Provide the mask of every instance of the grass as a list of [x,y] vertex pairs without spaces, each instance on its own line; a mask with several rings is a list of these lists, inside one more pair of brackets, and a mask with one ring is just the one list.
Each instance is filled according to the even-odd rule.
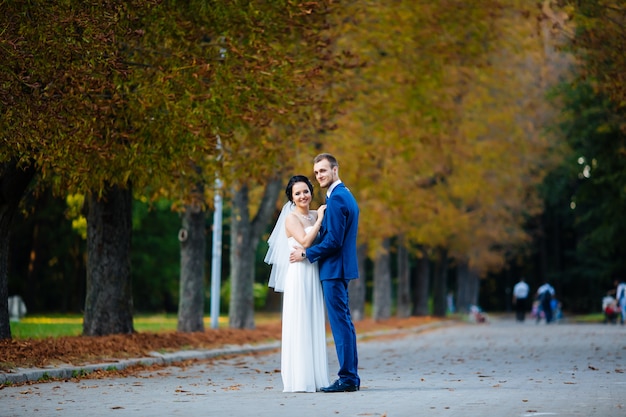
[[83,320],[82,316],[74,315],[55,315],[53,316],[28,316],[23,318],[18,322],[10,322],[11,334],[14,339],[37,338],[68,336],[74,336],[82,334],[82,324]]
[[[52,315],[28,316],[17,322],[11,322],[11,334],[14,339],[40,339],[49,337],[78,336],[82,334],[83,316],[77,315]],[[133,321],[134,329],[138,332],[155,333],[167,331],[175,331],[177,326],[177,314],[155,314],[151,315],[143,314],[135,316]],[[603,313],[580,315],[575,316],[574,321],[580,323],[602,323],[604,319]],[[272,313],[256,312],[255,317],[255,324],[261,324],[280,320],[280,313]],[[220,316],[218,321],[220,329],[228,327],[228,316]],[[211,317],[204,317],[205,329],[209,329],[211,325]]]
[[[38,339],[50,337],[73,336],[78,336],[82,334],[83,322],[83,317],[80,315],[42,315],[40,316],[28,316],[23,318],[18,322],[10,322],[11,334],[14,339]],[[177,323],[178,319],[176,314],[158,314],[154,315],[136,315],[133,320],[134,329],[138,332],[150,332],[154,333],[166,331],[175,331],[177,327]],[[255,323],[260,324],[269,322],[279,319],[280,315],[267,313],[255,313]],[[220,316],[218,322],[219,328],[224,328],[228,326],[228,317],[224,316]],[[211,317],[204,317],[205,330],[211,328]]]
[[[581,323],[603,323],[605,319],[605,315],[602,313],[595,313],[593,314],[592,314],[577,316],[575,321]],[[619,318],[618,321],[619,323]]]

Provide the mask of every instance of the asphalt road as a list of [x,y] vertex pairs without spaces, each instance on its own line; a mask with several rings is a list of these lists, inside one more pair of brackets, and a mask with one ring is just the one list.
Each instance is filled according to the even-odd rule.
[[[626,326],[595,324],[538,324],[528,321],[522,324],[503,319],[485,324],[461,324],[428,330],[417,330],[385,337],[366,338],[359,341],[361,391],[352,393],[283,393],[279,370],[280,359],[278,350],[202,361],[184,368],[172,366],[156,371],[145,371],[136,377],[81,380],[77,382],[53,382],[2,388],[0,392],[0,416],[62,416],[66,417],[103,416],[247,416],[297,417],[320,416],[376,416],[485,417],[545,416],[626,417]],[[331,372],[337,368],[333,345],[328,349]]]

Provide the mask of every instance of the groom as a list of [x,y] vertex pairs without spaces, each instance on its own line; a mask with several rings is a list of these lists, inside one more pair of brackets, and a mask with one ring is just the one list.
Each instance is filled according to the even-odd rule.
[[297,249],[290,254],[290,262],[297,262],[307,259],[311,263],[319,261],[319,271],[329,320],[336,348],[340,368],[338,374],[339,378],[331,385],[320,390],[324,392],[349,392],[358,391],[360,387],[360,380],[357,369],[358,363],[355,328],[352,322],[349,308],[348,285],[350,280],[358,278],[357,252],[356,247],[359,210],[355,198],[338,177],[338,162],[334,156],[325,153],[317,156],[314,160],[314,173],[321,188],[327,189],[326,208],[320,231],[321,239],[318,244],[312,246],[305,250]]

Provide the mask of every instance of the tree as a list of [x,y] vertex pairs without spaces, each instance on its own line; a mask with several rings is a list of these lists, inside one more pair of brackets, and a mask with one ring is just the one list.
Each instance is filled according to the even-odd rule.
[[587,82],[572,88],[567,98],[566,119],[563,128],[573,153],[570,162],[571,178],[578,177],[577,185],[572,197],[572,202],[576,216],[576,228],[580,238],[578,250],[589,255],[596,254],[600,257],[606,275],[622,275],[626,268],[620,257],[624,236],[625,225],[621,214],[626,206],[626,196],[624,189],[626,182],[626,172],[624,168],[626,141],[626,92],[623,66],[626,62],[620,50],[626,36],[626,11],[623,6],[592,1],[579,6],[577,15],[581,22],[574,41],[575,51],[583,57],[580,69]]
[[400,235],[400,242],[398,242],[397,255],[398,272],[397,299],[397,305],[396,316],[400,318],[405,318],[411,316],[411,300],[410,263],[409,252],[402,241],[402,237]]
[[[45,180],[59,174],[53,183],[56,187],[72,187],[79,183],[99,184],[101,192],[105,189],[106,180],[102,177],[85,175],[94,167],[91,151],[95,150],[99,157],[108,156],[113,147],[99,147],[93,142],[80,142],[90,132],[104,132],[92,120],[101,118],[111,119],[113,105],[104,105],[106,93],[114,91],[111,87],[114,72],[120,68],[118,58],[111,48],[111,33],[102,29],[110,28],[112,13],[97,13],[98,18],[91,18],[91,4],[73,7],[68,4],[35,5],[11,3],[3,5],[3,32],[1,41],[2,61],[2,100],[3,104],[2,141],[6,144],[0,150],[0,162],[17,161],[19,165],[28,165],[33,173],[36,169]],[[11,180],[10,172],[4,171],[6,180]],[[110,167],[114,170],[120,167],[113,162]],[[63,182],[62,177],[71,180]]]
[[[202,1],[185,3],[137,1],[130,3],[85,4],[81,2],[42,5],[6,4],[7,31],[3,31],[3,53],[11,54],[3,60],[4,87],[2,98],[7,107],[3,115],[3,141],[11,139],[13,147],[1,151],[0,160],[31,161],[40,173],[42,182],[52,184],[58,192],[77,191],[91,194],[89,200],[96,213],[107,208],[104,197],[131,189],[154,197],[173,196],[184,202],[198,181],[213,180],[220,167],[215,161],[217,134],[221,134],[225,144],[231,151],[240,145],[228,143],[242,138],[236,131],[252,130],[259,132],[270,130],[283,114],[291,114],[291,121],[299,119],[288,107],[296,109],[310,98],[298,99],[298,87],[315,69],[312,64],[303,70],[296,59],[298,46],[305,44],[297,39],[283,47],[281,40],[306,32],[311,8],[308,3],[272,2],[253,3],[244,8],[237,2],[222,2],[209,5]],[[232,160],[220,174],[228,179],[247,178],[249,171],[237,171]],[[250,166],[244,155],[253,142],[242,143],[241,166]],[[92,273],[101,266],[89,265],[89,278],[111,275]],[[268,146],[269,153],[279,157],[279,147]],[[89,291],[102,289],[101,283],[91,283]],[[132,325],[127,323],[119,329],[125,333]],[[273,160],[261,157],[260,161],[271,164]],[[267,143],[267,133],[258,137]],[[257,170],[253,179],[265,174]],[[319,48],[313,42],[309,50]],[[88,296],[86,301],[99,298]]]
[[[601,297],[612,284],[613,279],[622,275],[626,269],[626,265],[620,254],[625,243],[626,225],[622,213],[626,206],[624,156],[626,140],[619,127],[619,118],[613,117],[614,105],[603,94],[596,94],[590,84],[580,84],[576,87],[566,86],[561,90],[564,98],[564,117],[561,127],[571,150],[568,156],[544,183],[543,191],[551,219],[544,219],[545,227],[550,227],[550,241],[556,244],[566,239],[563,250],[553,254],[552,260],[544,259],[550,267],[550,276],[557,278],[567,290],[563,295],[570,306],[580,310],[594,309],[594,301]],[[585,288],[585,294],[574,295],[574,288]],[[560,223],[564,231],[563,238],[556,234]],[[565,256],[569,262],[556,263]],[[566,248],[573,248],[572,253],[567,253]]]
[[252,220],[249,211],[249,196],[247,186],[242,186],[236,191],[233,197],[233,212],[231,220],[231,291],[229,311],[229,325],[233,328],[254,328],[254,299],[253,295],[255,251],[268,219],[275,210],[277,196],[283,188],[283,183],[282,179],[276,179],[267,185],[264,190],[264,194],[260,201],[260,208]]
[[359,321],[365,319],[366,288],[366,281],[367,277],[366,272],[366,262],[367,258],[366,256],[367,250],[362,244],[357,248],[358,266],[360,276],[359,279],[354,279],[349,281],[349,303],[351,314],[353,321]]
[[583,79],[587,79],[593,85],[594,89],[610,101],[614,117],[620,117],[619,128],[623,133],[625,128],[623,111],[626,104],[626,76],[623,70],[626,64],[626,58],[623,52],[623,47],[626,35],[625,27],[626,21],[626,10],[622,2],[607,2],[595,0],[580,2],[572,2],[569,11],[575,18],[575,26],[569,23],[566,15],[549,15],[555,27],[565,35],[573,39],[574,51],[582,58],[579,75]]
[[419,316],[426,316],[430,314],[428,301],[429,297],[429,293],[431,269],[431,263],[430,258],[423,248],[417,258],[417,262],[416,272],[413,280],[412,293],[413,306],[412,315]]
[[[326,116],[335,106],[329,91],[323,90],[324,82],[341,68],[326,47],[332,41],[324,31],[331,2],[295,3],[286,1],[265,3],[264,13],[247,16],[256,28],[262,28],[261,32],[242,37],[235,61],[240,66],[233,66],[228,85],[236,91],[252,91],[257,93],[238,98],[244,111],[240,118],[247,123],[240,123],[231,131],[223,148],[224,167],[219,175],[228,186],[232,205],[231,230],[231,295],[229,311],[229,326],[236,328],[254,328],[253,291],[255,251],[269,219],[275,211],[277,199],[286,182],[286,178],[294,173],[294,167],[302,165],[306,159],[306,172],[310,172],[311,158],[309,152],[318,130],[323,129]],[[256,80],[257,85],[248,83],[248,74],[255,72],[265,75]],[[255,59],[241,60],[248,56]]]
[[624,55],[621,50],[625,35],[624,26],[625,16],[623,4],[599,1],[567,2],[566,13],[550,9],[550,1],[543,1],[545,33],[567,39],[564,50],[576,57],[574,79],[564,81],[551,97],[561,108],[553,130],[561,136],[566,149],[563,162],[553,169],[542,184],[542,197],[546,210],[543,216],[532,219],[528,225],[537,231],[534,251],[522,267],[538,280],[548,279],[557,286],[560,301],[572,311],[596,311],[598,301],[612,285],[612,276],[621,276],[625,268],[618,249],[623,245],[624,227],[621,214],[624,208],[623,188],[625,183],[624,172]]
[[478,273],[470,269],[467,262],[459,262],[456,268],[457,291],[456,302],[456,306],[459,312],[465,314],[469,313],[471,305],[478,305],[480,282],[480,277]]
[[112,186],[96,203],[94,195],[90,197],[87,220],[88,232],[87,250],[88,258],[87,283],[83,329],[84,335],[105,335],[119,333],[133,333],[133,320],[132,289],[130,278],[130,235],[132,228],[131,206],[132,198],[130,190]]
[[11,332],[9,323],[8,302],[8,250],[10,234],[10,227],[17,210],[19,202],[26,188],[31,181],[34,175],[34,170],[31,166],[19,167],[16,161],[7,161],[0,164],[0,339],[6,339],[11,338]]
[[204,276],[206,253],[206,217],[204,207],[204,187],[200,182],[195,191],[195,199],[184,208],[182,229],[179,233],[180,247],[180,289],[177,330],[181,332],[187,332],[204,331]]
[[[448,257],[464,262],[481,275],[504,267],[509,256],[528,244],[530,237],[524,228],[527,218],[540,212],[541,204],[535,188],[560,157],[553,138],[543,131],[554,111],[544,98],[550,86],[567,68],[567,59],[555,52],[560,42],[544,35],[545,22],[537,29],[536,20],[543,12],[523,2],[448,2],[434,3],[397,2],[392,9],[376,4],[352,3],[343,27],[342,44],[364,58],[368,64],[356,67],[347,91],[356,99],[350,101],[346,111],[337,118],[337,129],[332,132],[331,152],[345,156],[343,164],[351,169],[341,177],[353,187],[364,213],[359,235],[369,241],[370,257],[374,255],[385,238],[404,234],[416,252],[420,247],[439,248],[427,252],[438,253],[445,249]],[[435,282],[435,288],[445,289],[445,283]],[[439,273],[434,280],[444,279],[447,274]]]
[[[100,251],[89,256],[88,280],[103,280],[88,284],[88,292],[106,288],[105,281],[113,276],[114,288],[124,291],[125,302],[115,297],[113,305],[126,310],[115,317],[88,304],[86,310],[85,331],[132,331],[132,312],[127,309],[132,305],[127,260],[113,260],[106,257],[122,254],[116,247],[100,247],[109,244],[123,248],[129,247],[129,241],[116,241],[100,234],[110,218],[102,215],[111,211],[110,202],[122,204],[130,199],[129,177],[142,170],[129,162],[127,134],[132,130],[123,114],[126,107],[117,87],[128,66],[122,62],[115,40],[115,29],[124,34],[129,22],[118,17],[126,15],[122,6],[104,3],[98,6],[77,2],[73,3],[39,5],[25,4],[5,4],[7,24],[2,39],[3,51],[11,65],[2,64],[6,78],[3,102],[10,105],[3,115],[3,141],[11,140],[11,147],[2,149],[0,160],[28,161],[40,174],[40,179],[53,185],[56,190],[91,190],[90,219],[101,222],[90,227],[92,239],[88,247]],[[88,294],[86,301],[101,309],[108,307],[98,294]],[[130,239],[130,229],[114,236],[119,239]],[[145,174],[134,176],[138,184],[150,176]],[[92,320],[110,319],[109,323],[93,324]],[[119,225],[130,227],[130,222],[122,221]],[[102,263],[94,266],[95,259]]]
[[[317,3],[280,1],[226,2],[207,4],[199,1],[184,5],[170,5],[168,12],[149,19],[150,25],[141,38],[142,46],[131,50],[148,62],[159,62],[149,67],[164,70],[137,72],[144,78],[137,81],[144,86],[159,82],[176,100],[147,87],[140,105],[155,109],[147,126],[171,132],[171,121],[178,122],[191,109],[184,124],[188,131],[181,132],[188,146],[188,157],[175,167],[179,182],[160,189],[166,196],[186,201],[189,191],[199,180],[204,182],[206,192],[205,201],[211,201],[212,184],[216,174],[225,185],[226,196],[234,203],[231,229],[238,238],[232,248],[231,305],[231,326],[253,326],[251,295],[254,272],[254,250],[259,239],[262,225],[266,224],[272,211],[259,210],[256,217],[246,216],[250,208],[235,205],[248,200],[248,192],[264,186],[267,178],[274,178],[290,167],[283,162],[295,159],[297,148],[291,146],[295,132],[304,137],[311,128],[307,126],[319,98],[310,94],[305,87],[315,82],[325,57],[319,35],[328,5],[324,2]],[[219,163],[214,157],[217,147],[213,138],[202,143],[201,137],[221,138]],[[165,39],[170,44],[165,53],[156,53]],[[184,65],[173,66],[169,56],[177,57]],[[274,187],[270,184],[267,195],[271,197]],[[193,175],[196,166],[201,175]],[[245,223],[253,217],[255,224]],[[277,192],[273,197],[272,205],[276,202]],[[189,57],[177,51],[187,51]],[[185,190],[180,198],[180,189]]]
[[374,276],[377,278],[374,280],[373,303],[373,311],[372,316],[374,320],[383,320],[391,317],[392,300],[391,264],[390,243],[388,239],[385,239],[376,256],[374,262]]

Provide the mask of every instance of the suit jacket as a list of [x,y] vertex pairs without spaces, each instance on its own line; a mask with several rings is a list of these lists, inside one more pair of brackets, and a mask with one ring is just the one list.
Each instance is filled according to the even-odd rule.
[[320,230],[320,242],[306,249],[306,255],[310,262],[319,262],[319,272],[321,280],[342,278],[343,279],[354,279],[359,277],[357,253],[357,236],[359,209],[355,199],[343,183],[339,183],[334,189],[326,201],[327,206]]

